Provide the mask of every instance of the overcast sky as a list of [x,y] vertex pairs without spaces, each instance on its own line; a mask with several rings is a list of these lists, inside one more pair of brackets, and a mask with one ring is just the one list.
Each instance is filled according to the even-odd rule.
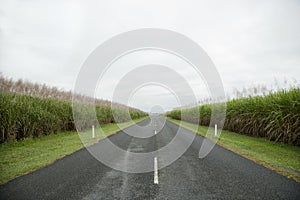
[[[172,30],[185,35],[199,44],[207,53],[213,61],[217,68],[223,81],[226,93],[230,93],[233,87],[239,88],[259,83],[271,84],[275,78],[280,79],[286,78],[290,80],[295,79],[300,83],[300,1],[293,0],[269,1],[256,0],[216,1],[176,1],[172,0],[130,1],[91,1],[87,0],[51,1],[28,1],[0,0],[0,70],[3,75],[17,79],[20,78],[34,82],[43,83],[68,90],[73,89],[76,78],[81,66],[91,52],[103,42],[120,33],[141,28],[159,28]],[[144,87],[137,91],[129,104],[148,111],[155,105],[160,105],[167,110],[177,106],[176,97],[162,95],[170,91],[156,85]],[[193,77],[193,72],[188,70],[181,61],[176,58],[161,52],[140,52],[124,57],[115,64],[115,69],[121,66],[127,70],[131,67],[149,63],[157,62],[181,68],[187,77]],[[103,84],[104,92],[97,92],[98,98],[111,99],[114,83],[121,78],[121,74],[117,75],[116,70],[108,74]],[[206,95],[202,82],[192,82],[198,78],[188,78],[198,99]]]

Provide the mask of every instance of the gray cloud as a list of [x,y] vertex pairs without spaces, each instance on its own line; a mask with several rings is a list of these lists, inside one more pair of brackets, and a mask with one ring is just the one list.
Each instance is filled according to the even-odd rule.
[[[170,29],[186,35],[202,46],[214,62],[222,78],[227,92],[231,91],[232,87],[240,87],[254,83],[264,83],[269,84],[276,77],[295,78],[299,83],[300,75],[300,2],[296,0],[286,1],[282,0],[268,1],[241,1],[237,0],[221,1],[175,1],[171,0],[163,1],[90,1],[24,1],[2,0],[0,4],[0,71],[5,75],[15,78],[20,78],[43,83],[68,89],[72,89],[81,65],[94,48],[111,37],[120,33],[135,29],[149,27]],[[164,55],[145,54],[136,58],[132,57],[121,63],[128,68],[137,64],[147,64],[152,58],[175,67],[180,71],[180,62]],[[183,68],[182,72],[193,84],[199,98],[206,95],[204,84],[196,79],[191,72]],[[105,94],[97,94],[101,98],[109,98],[111,88],[117,79],[117,73],[107,76],[106,89]],[[135,104],[139,107],[143,106],[147,95],[140,93],[145,98],[137,98]],[[159,98],[161,104],[168,105],[169,98]],[[150,103],[147,108],[142,109],[149,109]],[[171,106],[176,106],[174,102]]]

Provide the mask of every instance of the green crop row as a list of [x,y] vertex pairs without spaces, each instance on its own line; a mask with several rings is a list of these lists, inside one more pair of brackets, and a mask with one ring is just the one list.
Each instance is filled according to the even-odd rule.
[[[273,93],[263,96],[259,96],[237,99],[226,102],[227,109],[225,122],[223,129],[250,136],[263,137],[270,139],[268,140],[284,143],[293,144],[299,146],[300,144],[300,88],[293,88],[288,91],[283,90],[279,92]],[[199,125],[209,126],[212,106],[217,106],[217,104],[208,104],[187,109],[178,110],[174,110],[168,113],[167,115],[172,118],[186,121],[196,123],[200,113]],[[181,114],[185,111],[184,115]],[[186,116],[183,118],[180,116]]]
[[[72,106],[72,102],[48,98],[42,98],[6,92],[0,92],[0,140],[1,142],[13,140],[20,140],[29,137],[37,137],[41,135],[46,135],[63,131],[73,131],[75,128],[73,117]],[[104,124],[116,122],[122,122],[130,120],[125,107],[96,106],[96,113],[97,119],[100,124]],[[81,121],[79,118],[77,126],[81,129],[85,129],[96,123],[90,120],[89,120],[91,105],[81,105],[76,111],[80,112],[80,116],[83,116]],[[129,112],[132,119],[143,117],[147,114],[135,109],[129,109]]]

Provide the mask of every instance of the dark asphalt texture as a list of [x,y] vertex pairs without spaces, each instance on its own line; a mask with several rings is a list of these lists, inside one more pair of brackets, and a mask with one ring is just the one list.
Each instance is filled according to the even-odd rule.
[[[214,148],[204,159],[199,159],[198,154],[203,138],[197,135],[195,140],[185,153],[180,158],[170,165],[158,171],[159,184],[153,184],[154,172],[135,174],[127,173],[115,170],[108,167],[97,160],[85,149],[80,150],[70,155],[65,157],[46,167],[24,176],[19,177],[5,184],[0,186],[0,199],[296,199],[300,200],[300,184],[277,173],[253,162],[237,154],[217,145]],[[121,148],[129,151],[138,152],[150,152],[167,145],[175,136],[178,126],[170,122],[166,122],[162,130],[152,137],[145,139],[131,137],[122,131],[103,140],[93,146],[93,148],[104,143],[108,139]],[[193,136],[193,132],[183,129],[187,137]],[[150,123],[149,118],[138,124],[145,125]],[[156,123],[162,123],[163,118],[155,118]],[[158,155],[158,165],[164,162]],[[153,160],[149,160],[149,163],[140,163],[153,165]],[[114,156],[118,159],[118,154]],[[181,142],[184,143],[184,137]]]

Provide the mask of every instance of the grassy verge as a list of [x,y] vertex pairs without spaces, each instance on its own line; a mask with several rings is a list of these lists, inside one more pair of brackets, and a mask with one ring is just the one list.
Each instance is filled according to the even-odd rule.
[[[280,144],[267,140],[263,138],[252,137],[235,133],[228,131],[223,130],[219,139],[218,144],[247,158],[256,162],[281,174],[300,182],[300,147],[295,146],[286,144]],[[190,130],[197,133],[198,135],[205,136],[207,131],[208,127],[204,126],[199,126],[197,129],[197,125],[187,122],[181,121],[181,126]],[[174,123],[179,125],[180,121],[174,119],[168,118],[168,120]]]
[[[45,166],[52,163],[56,160],[72,153],[84,147],[84,146],[77,132],[63,132],[65,133],[51,134],[53,135],[42,136],[38,138],[29,138],[22,141],[15,142],[11,142],[0,144],[0,185],[18,176],[23,175]],[[91,144],[96,142],[105,137],[113,134],[119,131],[119,127],[115,124],[106,124],[101,127],[103,131],[100,135],[100,130],[98,129],[95,130],[95,139],[85,140],[85,144]],[[120,124],[124,127],[132,125],[128,122]],[[134,120],[132,121],[136,122],[141,121],[146,117]],[[86,132],[91,137],[91,129]]]

